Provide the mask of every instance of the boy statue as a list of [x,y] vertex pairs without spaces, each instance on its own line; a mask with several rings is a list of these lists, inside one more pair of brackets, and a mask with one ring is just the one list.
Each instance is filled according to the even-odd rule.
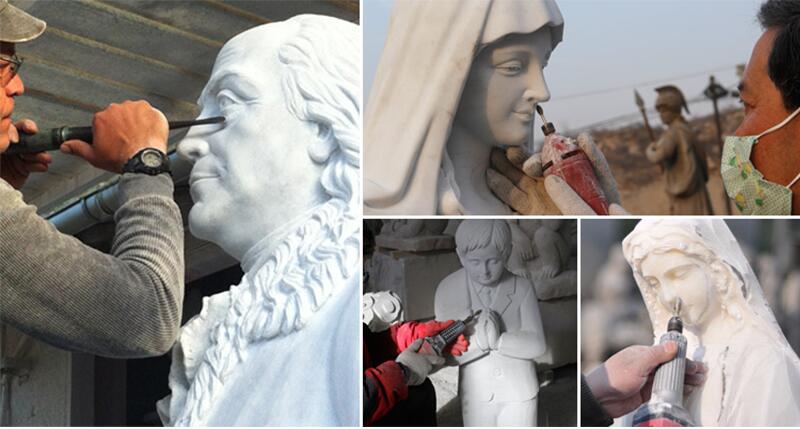
[[450,363],[459,365],[459,396],[462,402],[463,422],[465,426],[535,426],[539,386],[534,359],[545,352],[546,344],[536,294],[529,280],[511,273],[506,266],[512,248],[510,227],[505,220],[465,220],[459,226],[455,234],[456,250],[463,268],[449,275],[438,286],[435,297],[435,315],[437,320],[462,319],[481,311],[468,329],[470,348],[459,357],[450,358]]

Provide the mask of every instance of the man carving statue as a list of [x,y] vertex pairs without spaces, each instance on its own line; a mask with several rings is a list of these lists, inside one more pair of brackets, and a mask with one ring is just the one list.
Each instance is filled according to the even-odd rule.
[[680,89],[672,85],[668,85],[657,88],[656,108],[667,129],[656,142],[651,143],[646,150],[646,155],[649,161],[660,164],[665,173],[666,189],[670,203],[670,214],[698,215],[713,214],[711,203],[705,184],[708,179],[708,174],[704,152],[699,146],[686,120],[681,113],[682,108],[689,112],[685,99]]
[[435,320],[464,319],[480,310],[475,322],[468,331],[470,345],[467,351],[449,362],[459,364],[459,396],[462,402],[463,422],[465,426],[536,426],[537,397],[539,388],[534,359],[545,352],[546,344],[536,294],[529,280],[515,275],[505,268],[511,251],[511,234],[509,224],[503,219],[490,220],[465,220],[459,225],[455,236],[457,253],[464,268],[452,273],[439,284],[435,297]]
[[172,395],[158,405],[163,420],[168,425],[279,426],[358,426],[358,387],[360,382],[358,329],[360,226],[358,205],[360,198],[359,154],[361,143],[361,46],[358,26],[335,18],[303,14],[285,21],[258,26],[235,37],[225,44],[218,56],[209,81],[200,98],[201,116],[225,115],[224,125],[191,129],[178,151],[194,163],[190,181],[193,204],[188,221],[193,235],[215,243],[241,262],[245,274],[240,284],[223,293],[206,298],[201,313],[185,325],[174,351],[170,380]]

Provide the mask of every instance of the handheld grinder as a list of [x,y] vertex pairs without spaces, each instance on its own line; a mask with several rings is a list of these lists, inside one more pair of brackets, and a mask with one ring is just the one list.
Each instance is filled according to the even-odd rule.
[[[93,130],[91,126],[72,127],[66,126],[48,130],[35,134],[19,133],[19,142],[11,145],[3,154],[13,155],[18,154],[35,153],[45,151],[52,151],[59,150],[60,146],[66,141],[74,139],[81,140],[91,144],[93,137]],[[167,123],[170,130],[189,127],[198,125],[215,124],[224,122],[225,118],[221,116],[194,120],[182,121],[171,121]]]
[[424,341],[419,350],[420,353],[433,354],[437,356],[441,356],[444,349],[466,330],[467,324],[473,321],[481,312],[481,310],[479,310],[463,320],[458,320],[434,336],[425,337]]
[[683,323],[680,317],[681,302],[678,298],[673,309],[673,315],[669,320],[666,333],[660,337],[659,345],[669,341],[675,342],[678,347],[677,353],[673,359],[660,365],[655,373],[652,389],[651,399],[639,408],[634,415],[633,427],[690,427],[695,426],[688,411],[683,407],[684,378],[686,365],[687,338],[682,334]]

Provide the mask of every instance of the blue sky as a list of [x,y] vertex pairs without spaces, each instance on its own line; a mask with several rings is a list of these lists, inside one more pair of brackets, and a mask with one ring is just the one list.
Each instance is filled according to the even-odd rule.
[[[638,89],[648,107],[652,107],[655,97],[654,87],[671,83],[680,87],[688,99],[698,97],[707,84],[710,70],[725,87],[734,87],[738,82],[734,65],[747,63],[753,46],[762,32],[755,17],[762,0],[694,0],[678,1],[634,0],[620,1],[592,0],[556,0],[565,19],[564,40],[556,48],[544,73],[551,93],[551,101],[543,105],[548,117],[561,130],[578,128],[637,111],[633,95],[633,86]],[[392,0],[365,0],[363,4],[365,94],[369,90],[385,37],[386,26],[391,12]],[[711,113],[711,102],[690,104],[693,116]],[[651,123],[659,123],[656,115],[650,115]],[[731,97],[723,105],[736,103]],[[600,94],[582,96],[596,91]]]

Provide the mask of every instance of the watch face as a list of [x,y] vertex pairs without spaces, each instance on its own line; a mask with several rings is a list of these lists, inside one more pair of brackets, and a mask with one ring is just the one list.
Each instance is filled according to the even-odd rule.
[[148,151],[142,154],[141,159],[144,165],[151,168],[155,168],[161,166],[162,162],[161,155],[156,151]]

